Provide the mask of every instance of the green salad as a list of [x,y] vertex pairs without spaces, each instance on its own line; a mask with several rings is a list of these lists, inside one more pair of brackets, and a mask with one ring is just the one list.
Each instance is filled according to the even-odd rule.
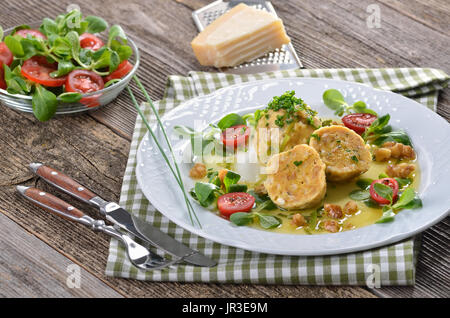
[[[96,95],[83,97],[83,94],[98,91],[117,82],[132,70],[133,66],[128,60],[133,53],[132,49],[127,43],[127,38],[123,29],[118,25],[109,26],[105,20],[96,16],[83,17],[80,11],[74,10],[66,14],[58,15],[55,19],[45,18],[36,30],[26,24],[15,27],[9,35],[5,36],[0,26],[0,88],[11,94],[31,95],[34,114],[39,121],[45,121],[51,118],[55,113],[59,102],[70,103],[80,102],[88,107],[95,107],[100,105],[99,99],[100,95]],[[108,33],[104,35],[105,42],[98,36],[103,32]]]

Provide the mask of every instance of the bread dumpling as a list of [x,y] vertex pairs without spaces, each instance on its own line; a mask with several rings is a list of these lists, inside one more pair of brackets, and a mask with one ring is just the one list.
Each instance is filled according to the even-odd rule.
[[257,145],[258,157],[261,162],[265,163],[271,155],[292,149],[295,146],[301,144],[307,144],[310,136],[317,128],[321,126],[321,122],[318,117],[310,114],[304,110],[296,110],[291,121],[285,122],[278,120],[286,115],[286,110],[281,109],[279,110],[267,110],[258,121],[256,128],[257,128]]
[[264,185],[271,200],[279,207],[287,209],[303,209],[316,206],[321,202],[325,195],[326,191],[325,165],[320,158],[316,150],[308,145],[302,144],[296,146],[289,150],[272,156],[269,160],[267,166],[268,175]]
[[315,131],[312,135],[309,144],[312,147],[319,153],[320,157],[326,166],[326,176],[329,181],[342,182],[357,177],[368,170],[372,157],[368,147],[365,143],[361,136],[352,130],[346,127],[338,125],[323,127]]

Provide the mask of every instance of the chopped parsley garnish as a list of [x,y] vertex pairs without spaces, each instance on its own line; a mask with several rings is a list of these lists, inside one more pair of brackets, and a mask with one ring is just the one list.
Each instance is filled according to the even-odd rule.
[[359,163],[359,160],[354,154],[351,158],[353,161],[357,163],[358,161]]
[[308,116],[306,119],[309,125],[313,126],[312,127],[316,129],[321,128],[317,126],[314,123],[314,118],[312,116]]
[[257,109],[259,110],[256,110],[254,114],[255,124],[256,126],[256,124],[259,120],[261,117],[261,110]]
[[265,110],[263,110],[267,119],[268,115],[267,113],[269,110],[276,111],[274,112],[283,110],[285,114],[277,115],[277,119],[275,120],[275,124],[280,127],[284,127],[286,123],[289,124],[296,120],[300,119],[297,113],[299,111],[305,111],[309,115],[307,118],[308,123],[314,126],[313,121],[313,117],[318,113],[313,110],[301,99],[295,97],[295,91],[288,91],[280,96],[275,96],[269,103]]
[[332,120],[330,119],[331,120],[326,120],[322,122],[322,127],[330,126],[332,124]]
[[283,127],[284,125],[284,120],[286,116],[284,115],[277,115],[277,119],[275,120],[275,124],[280,127]]
[[302,161],[294,161],[294,163],[293,161],[294,165],[298,166],[302,164],[304,162]]
[[317,141],[320,141],[320,136],[317,134],[311,134],[311,137],[317,139]]

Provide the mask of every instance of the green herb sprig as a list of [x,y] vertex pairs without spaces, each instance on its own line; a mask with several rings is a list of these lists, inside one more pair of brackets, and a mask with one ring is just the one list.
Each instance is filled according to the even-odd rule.
[[383,211],[382,217],[375,223],[383,223],[392,222],[396,214],[395,212],[404,209],[414,209],[422,207],[422,203],[420,199],[412,188],[407,188],[404,190],[395,204],[393,202],[393,192],[392,188],[388,186],[381,183],[375,183],[374,188],[375,192],[380,196],[388,200],[390,203],[382,207]]
[[[375,180],[368,178],[361,178],[356,181],[356,185],[360,188],[350,192],[349,197],[353,200],[357,201],[361,201],[369,207],[372,208],[384,208],[386,211],[386,206],[382,207],[375,201],[371,197],[369,190],[371,183]],[[386,199],[390,197],[389,194],[392,189],[384,184],[379,185],[375,184],[374,189],[378,194]],[[394,179],[398,182],[400,190],[409,191],[413,190],[407,187],[413,182],[410,178],[399,178],[395,177]],[[413,208],[419,206],[419,200],[416,196],[413,201],[415,202],[414,204],[410,202],[405,207],[402,202],[405,202],[405,199],[397,201],[397,203],[393,205],[394,209],[398,209],[399,207],[406,208]],[[381,173],[379,176],[379,179],[388,177]],[[391,213],[388,213],[384,216],[388,217],[392,216]],[[383,190],[379,187],[384,188],[383,186],[388,187]],[[399,201],[401,204],[397,205]],[[386,194],[386,197],[382,196]]]
[[249,113],[242,116],[242,118],[246,124],[247,126],[251,126],[255,127],[256,125],[256,112],[254,113]]
[[307,218],[307,228],[305,228],[305,232],[308,234],[309,234],[316,229],[318,223],[318,219],[322,217],[324,210],[323,206],[322,206],[312,212],[311,213]]
[[246,123],[246,121],[239,115],[235,113],[230,113],[222,118],[217,124],[217,125],[222,131],[233,126],[240,125],[245,125]]
[[403,131],[392,131],[392,126],[388,125],[391,115],[387,114],[377,118],[365,131],[362,135],[363,139],[370,142],[375,145],[379,146],[389,141],[399,142],[405,145],[412,146],[411,140],[408,135]]
[[230,221],[234,224],[240,226],[248,225],[252,223],[257,220],[262,228],[267,229],[272,229],[277,227],[281,224],[281,220],[277,217],[271,215],[265,214],[258,212],[253,211],[251,212],[241,212],[233,213],[230,217]]
[[241,177],[240,175],[234,172],[229,170],[226,174],[223,180],[223,185],[224,183],[226,193],[233,192],[239,192],[237,191],[230,191],[230,187],[237,184]]
[[323,93],[322,98],[325,105],[329,108],[335,111],[335,115],[341,116],[345,113],[349,114],[350,113],[368,113],[373,115],[378,116],[376,112],[368,108],[365,102],[361,101],[357,101],[351,105],[346,102],[344,96],[338,90],[334,89],[328,89]]
[[249,225],[256,221],[265,229],[270,229],[275,228],[281,225],[281,221],[278,217],[264,213],[261,213],[261,211],[266,210],[272,210],[276,208],[276,206],[267,195],[259,195],[252,190],[247,192],[252,195],[255,199],[256,205],[251,212],[241,212],[233,213],[230,217],[230,221],[236,225],[241,226]]
[[249,114],[244,116],[234,113],[230,113],[220,119],[217,124],[210,124],[208,128],[204,132],[196,131],[190,127],[179,125],[175,126],[174,129],[177,133],[183,136],[189,136],[191,139],[192,154],[199,157],[205,154],[211,153],[220,154],[225,156],[235,152],[229,151],[232,149],[227,149],[222,142],[219,137],[222,132],[228,128],[238,125],[246,125],[247,120],[253,120],[253,114]]
[[196,199],[203,207],[207,207],[209,206],[215,201],[216,197],[216,193],[220,193],[220,188],[216,184],[210,183],[200,182],[196,182],[194,189],[190,192],[194,199]]
[[188,197],[184,186],[179,168],[170,142],[165,131],[158,113],[151,99],[146,90],[142,84],[137,77],[138,76],[133,76],[133,79],[141,90],[146,98],[157,120],[159,126],[163,134],[171,155],[172,156],[173,166],[168,158],[150,126],[145,116],[139,106],[137,102],[131,89],[127,85],[127,90],[138,113],[142,119],[147,129],[160,152],[181,190],[185,201],[188,212],[192,225],[195,225],[194,218],[200,228],[201,228],[201,224],[196,214]]
[[193,198],[199,202],[201,206],[207,207],[211,205],[219,196],[226,193],[239,192],[247,192],[247,185],[243,184],[237,184],[241,177],[240,175],[232,171],[228,171],[223,180],[224,190],[222,190],[222,181],[219,179],[217,171],[211,171],[207,173],[207,177],[209,178],[209,182],[196,182],[195,186],[190,192]]
[[208,154],[214,154],[226,156],[230,153],[224,146],[219,137],[219,136],[222,131],[217,125],[210,124],[208,128],[204,131],[195,131],[190,127],[180,125],[174,126],[174,131],[182,136],[186,136],[190,137],[190,142],[193,156],[201,157]]

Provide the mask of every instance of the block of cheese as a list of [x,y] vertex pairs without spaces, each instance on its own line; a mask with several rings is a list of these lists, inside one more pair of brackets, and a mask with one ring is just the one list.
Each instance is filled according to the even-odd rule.
[[224,67],[231,67],[253,60],[290,42],[290,40],[285,31],[282,21],[271,13],[253,8],[241,3],[230,10],[207,26],[191,43],[194,52],[200,64],[207,66]]

